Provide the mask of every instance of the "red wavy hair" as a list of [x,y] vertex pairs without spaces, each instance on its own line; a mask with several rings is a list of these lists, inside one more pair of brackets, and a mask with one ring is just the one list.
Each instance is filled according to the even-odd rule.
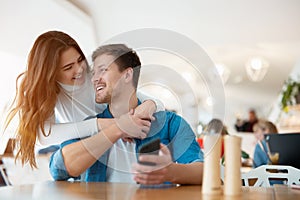
[[[37,168],[34,151],[38,132],[40,129],[45,137],[50,134],[51,130],[46,133],[44,127],[45,121],[54,115],[54,110],[57,99],[57,96],[60,91],[60,87],[56,80],[61,53],[72,47],[76,49],[85,60],[85,57],[81,49],[75,40],[67,34],[59,31],[50,31],[44,33],[37,38],[29,54],[28,58],[27,69],[17,77],[16,84],[16,94],[9,113],[6,119],[6,128],[17,113],[19,116],[19,123],[16,132],[16,140],[18,147],[16,158],[20,158],[23,165],[29,161],[31,168]],[[18,86],[19,81],[20,81],[20,85]]]

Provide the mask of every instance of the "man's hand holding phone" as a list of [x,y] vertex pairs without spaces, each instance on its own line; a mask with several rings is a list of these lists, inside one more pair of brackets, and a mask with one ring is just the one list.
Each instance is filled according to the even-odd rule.
[[145,154],[145,156],[150,155],[157,155],[159,154],[160,144],[160,139],[158,138],[154,139],[153,140],[146,143],[141,146],[138,151],[139,155],[138,156],[138,161],[140,164],[152,166],[156,165],[156,163],[147,161],[148,160],[144,161],[140,159],[142,158],[143,159]]
[[[135,173],[134,180],[139,183],[145,185],[149,185],[160,184],[171,180],[172,176],[169,172],[170,172],[170,165],[172,164],[172,160],[171,155],[169,150],[166,145],[160,144],[159,146],[159,150],[156,149],[156,151],[152,151],[155,146],[157,149],[157,141],[153,142],[151,148],[149,146],[143,149],[153,149],[147,154],[143,153],[141,154],[143,155],[139,155],[138,159],[138,163],[133,164],[133,168]],[[143,147],[139,150],[142,151]]]

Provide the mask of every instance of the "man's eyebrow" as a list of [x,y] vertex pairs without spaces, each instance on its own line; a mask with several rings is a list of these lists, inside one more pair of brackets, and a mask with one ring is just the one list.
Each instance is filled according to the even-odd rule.
[[103,64],[99,64],[101,65],[97,65],[93,67],[94,69],[97,68],[102,68],[107,66]]

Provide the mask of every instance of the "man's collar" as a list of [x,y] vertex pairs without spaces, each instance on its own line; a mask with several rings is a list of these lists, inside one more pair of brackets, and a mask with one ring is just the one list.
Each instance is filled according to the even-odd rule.
[[[110,111],[109,106],[108,104],[107,107],[103,112],[104,115],[108,117],[106,118],[114,118],[114,117]],[[138,106],[142,104],[142,103],[138,98]]]

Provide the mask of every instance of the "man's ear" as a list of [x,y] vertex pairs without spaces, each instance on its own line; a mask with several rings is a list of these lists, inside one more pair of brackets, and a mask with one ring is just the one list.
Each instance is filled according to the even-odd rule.
[[133,68],[129,67],[131,68],[127,68],[126,70],[125,77],[125,82],[131,82],[133,78]]

